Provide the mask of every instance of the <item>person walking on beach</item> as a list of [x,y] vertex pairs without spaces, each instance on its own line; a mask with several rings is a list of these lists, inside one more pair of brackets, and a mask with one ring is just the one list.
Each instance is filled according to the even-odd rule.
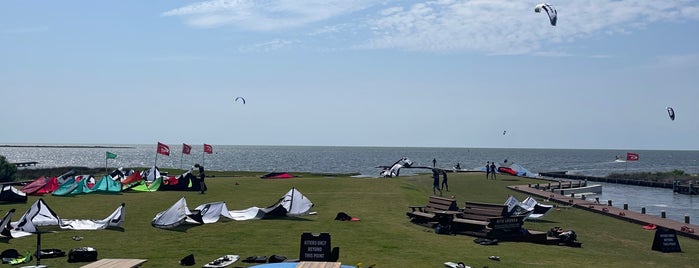
[[490,166],[490,170],[493,180],[496,180],[496,167],[494,163],[495,162],[491,162]]
[[440,188],[439,173],[437,169],[432,169],[433,173],[433,194],[437,195],[436,194],[436,191],[438,191],[441,193],[438,195],[442,196],[442,191]]
[[447,172],[446,170],[442,170],[442,174],[443,178],[441,184],[441,190],[444,190],[446,187],[446,191],[449,192],[448,185],[448,181]]
[[205,177],[205,171],[203,166],[198,164],[195,164],[194,167],[197,168],[198,168],[199,176],[200,190],[200,194],[204,194],[207,189],[206,185],[204,181]]
[[432,162],[433,164],[433,168],[436,167],[436,158],[433,158]]
[[488,160],[485,166],[486,175],[486,179],[490,179],[490,163]]

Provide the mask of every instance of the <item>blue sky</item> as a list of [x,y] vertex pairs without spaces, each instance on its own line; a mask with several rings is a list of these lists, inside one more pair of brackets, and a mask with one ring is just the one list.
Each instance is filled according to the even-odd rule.
[[[699,150],[699,1],[585,0],[550,2],[558,11],[558,25],[551,27],[545,14],[533,12],[538,1],[462,0],[410,1],[346,0],[128,1],[3,1],[0,11],[0,97],[2,101],[0,144],[25,143],[148,144],[159,142],[174,144],[394,146]],[[672,105],[677,115],[675,122],[668,118],[665,108]],[[241,95],[248,103],[233,102]]]

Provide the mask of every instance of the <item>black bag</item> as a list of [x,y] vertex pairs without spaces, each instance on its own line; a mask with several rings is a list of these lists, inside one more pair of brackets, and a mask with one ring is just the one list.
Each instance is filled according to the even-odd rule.
[[15,249],[7,249],[1,252],[0,255],[1,260],[2,258],[2,262],[3,264],[7,264],[9,263],[20,256],[19,252]]
[[68,256],[68,262],[89,262],[96,261],[98,253],[97,252],[94,248],[90,247],[82,247],[80,248],[75,248],[70,250]]
[[62,257],[66,256],[66,253],[60,249],[42,249],[38,252],[39,256],[37,256],[36,254],[34,255],[41,258],[41,259],[50,258]]
[[271,255],[268,260],[269,263],[276,263],[283,262],[288,259],[287,258],[287,257],[279,255]]
[[577,237],[576,233],[572,230],[568,230],[570,231],[563,232],[558,236],[561,240],[562,242],[567,243],[571,243],[575,241],[576,241]]
[[241,262],[252,263],[266,263],[267,261],[267,256],[250,256],[246,258]]
[[445,234],[447,235],[452,234],[451,225],[445,224],[437,224],[437,225],[435,228],[435,233],[438,234]]
[[179,264],[183,266],[191,266],[195,264],[195,259],[193,254],[191,254],[186,256],[180,260]]
[[0,257],[3,258],[17,258],[20,256],[19,252],[15,249],[7,249],[3,251],[0,253]]
[[351,216],[344,212],[340,212],[336,215],[335,220],[344,221],[349,221],[353,218]]

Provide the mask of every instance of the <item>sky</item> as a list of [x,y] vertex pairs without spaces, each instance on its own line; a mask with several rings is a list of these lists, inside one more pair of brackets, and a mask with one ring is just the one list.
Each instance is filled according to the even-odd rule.
[[[548,2],[558,11],[558,22],[552,26],[546,13],[533,12],[539,1],[482,0],[439,0],[429,1],[345,0],[69,1],[7,0],[0,5],[0,144],[182,144],[437,147],[699,150],[699,0],[572,0]],[[669,120],[667,106],[674,108],[676,120]],[[247,103],[234,100],[242,96]]]

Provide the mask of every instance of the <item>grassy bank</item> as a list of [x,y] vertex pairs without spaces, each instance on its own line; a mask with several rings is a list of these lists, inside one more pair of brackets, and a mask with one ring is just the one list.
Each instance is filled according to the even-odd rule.
[[[237,254],[243,257],[258,255],[281,255],[298,259],[300,235],[304,232],[329,232],[332,237],[332,245],[340,247],[340,260],[343,264],[354,265],[360,262],[367,266],[375,263],[377,267],[441,267],[444,261],[462,261],[473,267],[692,267],[699,261],[699,241],[678,237],[684,253],[662,253],[650,250],[654,232],[644,230],[638,225],[573,208],[561,208],[546,216],[545,220],[525,223],[524,228],[544,231],[556,226],[575,230],[584,247],[576,248],[527,243],[505,242],[495,246],[483,246],[473,243],[473,237],[458,235],[436,235],[432,230],[410,223],[405,215],[409,205],[423,205],[431,193],[431,175],[425,175],[385,179],[361,179],[345,177],[329,177],[306,174],[300,178],[284,180],[263,180],[256,177],[262,173],[240,173],[222,172],[207,180],[209,191],[203,195],[192,192],[163,192],[143,193],[125,192],[115,195],[92,194],[70,197],[43,196],[44,200],[62,218],[98,219],[107,216],[122,202],[126,203],[126,219],[122,230],[80,231],[61,230],[41,236],[43,248],[59,248],[65,251],[75,247],[90,246],[98,250],[100,258],[138,258],[149,259],[143,267],[177,267],[177,260],[193,252],[198,267],[207,261],[225,254]],[[279,220],[227,221],[172,230],[164,230],[151,227],[150,222],[157,212],[166,209],[181,197],[186,197],[190,209],[207,202],[225,201],[230,210],[271,205],[292,187],[296,187],[314,203],[317,215]],[[454,195],[461,204],[465,200],[502,203],[511,193],[522,200],[526,197],[509,190],[504,186],[532,183],[529,179],[516,179],[502,176],[496,181],[486,181],[483,174],[450,174],[450,191],[444,195]],[[22,252],[36,248],[35,236],[1,241],[1,248],[14,248]],[[1,204],[0,211],[3,215],[11,208],[17,208],[14,221],[39,197],[30,197],[28,204]],[[68,264],[65,258],[41,260],[50,267],[78,267],[85,264]],[[358,222],[340,222],[333,219],[341,211],[362,220]],[[491,255],[501,256],[500,262],[488,260]],[[76,242],[70,238],[77,235],[85,238]],[[236,266],[250,266],[239,261]]]

